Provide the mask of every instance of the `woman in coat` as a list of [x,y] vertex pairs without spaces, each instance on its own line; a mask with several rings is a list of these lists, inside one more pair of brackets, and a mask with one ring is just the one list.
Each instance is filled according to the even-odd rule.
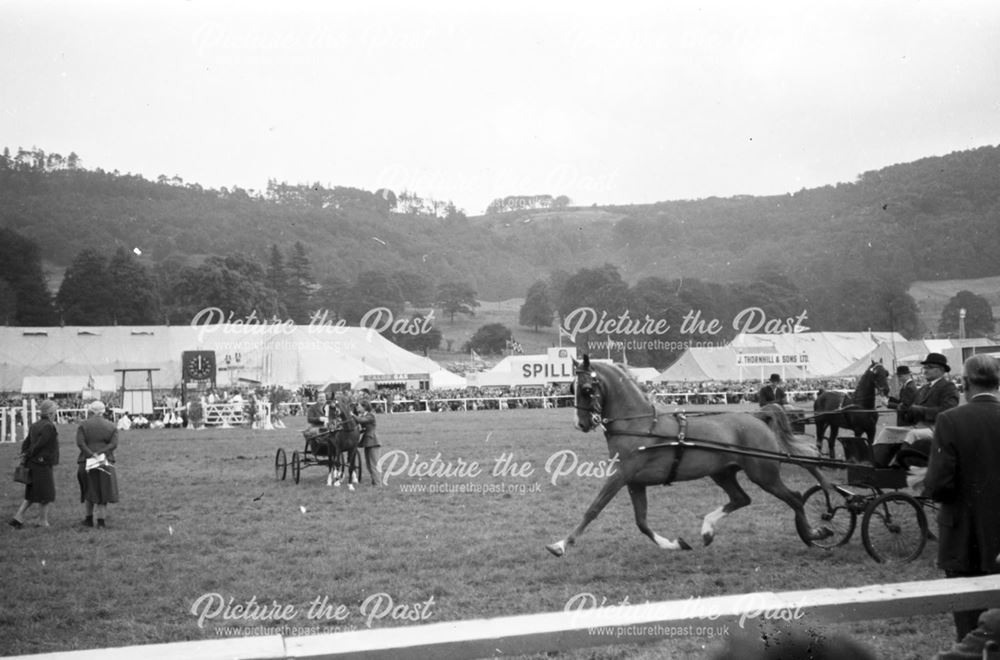
[[55,488],[53,472],[53,466],[57,464],[59,459],[58,433],[54,423],[58,406],[52,400],[44,400],[40,407],[40,418],[29,429],[28,436],[22,445],[22,462],[30,469],[30,483],[26,485],[24,499],[17,512],[9,522],[13,528],[22,528],[24,523],[24,515],[29,507],[35,503],[40,504],[40,526],[49,528],[48,512],[49,506],[55,499]]

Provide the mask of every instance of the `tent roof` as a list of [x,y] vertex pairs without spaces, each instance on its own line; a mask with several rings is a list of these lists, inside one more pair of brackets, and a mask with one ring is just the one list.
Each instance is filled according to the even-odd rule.
[[[217,358],[217,382],[222,386],[242,378],[270,384],[298,385],[306,382],[359,381],[362,376],[401,373],[432,373],[442,368],[435,362],[405,350],[373,331],[352,327],[317,328],[301,326],[245,326],[221,324],[210,326],[126,326],[37,328],[0,327],[0,391],[16,391],[26,376],[94,376],[114,374],[115,369],[140,367],[158,369],[153,375],[154,388],[172,388],[181,382],[181,353],[190,350],[215,350]],[[225,356],[232,356],[229,368],[225,362]]]
[[20,390],[22,394],[79,393],[88,390],[98,390],[104,392],[116,391],[117,387],[117,378],[113,375],[104,375],[93,377],[86,375],[78,375],[74,376],[24,376]]
[[[867,354],[882,341],[906,342],[898,333],[805,332],[781,334],[739,334],[729,345],[718,347],[691,348],[685,351],[680,358],[657,378],[656,382],[687,381],[716,381],[765,380],[770,373],[780,373],[786,378],[826,377],[836,375],[859,358]],[[774,357],[779,361],[763,360],[756,364],[748,356]],[[781,362],[785,355],[795,361]]]

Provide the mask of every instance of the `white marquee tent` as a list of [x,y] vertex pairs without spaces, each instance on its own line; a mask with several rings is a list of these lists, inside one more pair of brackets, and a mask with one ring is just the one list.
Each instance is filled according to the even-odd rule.
[[656,378],[655,382],[707,381],[765,381],[771,373],[779,373],[784,378],[828,377],[838,375],[860,358],[868,354],[881,343],[894,341],[902,344],[906,340],[897,333],[804,332],[780,334],[739,334],[728,346],[692,348],[685,351],[676,362]]
[[27,377],[81,377],[85,379],[114,376],[116,369],[157,368],[153,375],[154,388],[172,388],[181,382],[181,352],[192,350],[215,350],[218,369],[217,384],[224,386],[242,379],[290,387],[335,381],[363,385],[366,377],[404,381],[417,379],[454,385],[436,362],[402,349],[373,331],[352,327],[315,328],[303,326],[246,326],[219,324],[208,326],[134,326],[34,328],[18,327],[0,327],[0,391],[20,391]]

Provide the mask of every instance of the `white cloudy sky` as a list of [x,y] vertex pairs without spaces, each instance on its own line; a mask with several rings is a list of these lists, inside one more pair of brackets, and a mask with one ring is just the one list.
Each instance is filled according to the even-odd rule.
[[622,203],[743,194],[771,194],[851,180],[865,170],[1000,142],[1000,4],[993,0],[939,1],[552,3],[536,2],[318,2],[90,1],[0,0],[0,145],[80,154],[85,167],[182,178],[209,187],[265,188],[268,180],[413,190],[479,213],[495,197],[513,194],[567,194],[577,203]]

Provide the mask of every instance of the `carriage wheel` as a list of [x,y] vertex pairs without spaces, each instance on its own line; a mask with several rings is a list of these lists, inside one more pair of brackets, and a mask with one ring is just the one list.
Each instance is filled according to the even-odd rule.
[[298,450],[292,452],[292,462],[291,460],[293,480],[297,484],[299,484],[302,466],[302,456]]
[[927,523],[926,516],[920,503],[910,495],[899,492],[892,492],[878,497],[867,506],[862,522],[862,539],[867,552],[877,561],[883,563],[904,563],[916,559],[921,553],[927,541]]
[[283,448],[278,448],[275,457],[275,476],[276,480],[284,480],[287,475],[287,468],[288,464],[286,454]]
[[828,529],[834,533],[825,539],[810,541],[813,546],[830,549],[847,543],[853,534],[857,523],[857,513],[849,507],[846,499],[841,495],[837,494],[831,498],[820,485],[814,485],[805,492],[804,499],[804,507],[807,518],[811,527],[816,528],[823,527]]

